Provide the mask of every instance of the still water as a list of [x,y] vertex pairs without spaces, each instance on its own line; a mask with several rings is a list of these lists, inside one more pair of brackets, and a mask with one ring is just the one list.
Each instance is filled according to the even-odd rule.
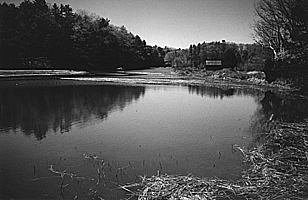
[[241,171],[247,167],[242,161],[241,153],[233,146],[237,145],[248,148],[254,145],[258,132],[262,131],[261,126],[272,114],[279,119],[297,119],[308,113],[308,104],[301,102],[299,107],[294,102],[280,99],[270,92],[264,93],[254,91],[227,89],[199,86],[133,86],[61,80],[49,80],[15,81],[0,81],[0,178],[1,188],[0,199],[116,199],[127,198],[129,193],[119,188],[119,186],[139,181],[140,175],[151,176],[158,173],[193,175],[203,177],[216,177],[235,180],[241,178]]

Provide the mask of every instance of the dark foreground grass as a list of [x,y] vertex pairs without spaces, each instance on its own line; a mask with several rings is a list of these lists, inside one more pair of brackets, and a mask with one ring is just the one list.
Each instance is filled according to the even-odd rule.
[[140,183],[124,186],[122,187],[128,191],[132,186],[138,186],[142,188],[136,192],[132,192],[133,196],[138,196],[138,200],[173,200],[177,199],[181,200],[234,199],[308,199],[308,120],[301,123],[280,123],[276,124],[266,133],[259,137],[262,142],[254,148],[247,150],[237,147],[243,153],[244,161],[250,163],[251,167],[246,171],[244,171],[241,179],[235,182],[213,178],[210,179],[191,176],[169,175],[158,174],[151,177],[143,177]]

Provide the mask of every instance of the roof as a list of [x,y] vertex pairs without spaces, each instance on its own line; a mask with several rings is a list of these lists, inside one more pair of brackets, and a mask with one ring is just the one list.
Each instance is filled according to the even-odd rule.
[[210,66],[214,65],[221,66],[222,65],[222,61],[220,60],[206,60],[206,65],[210,65]]

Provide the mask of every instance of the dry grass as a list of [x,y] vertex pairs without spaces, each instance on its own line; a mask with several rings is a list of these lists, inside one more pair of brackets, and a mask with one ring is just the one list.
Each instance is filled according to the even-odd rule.
[[159,199],[183,199],[181,200],[192,199],[196,200],[203,199],[209,199],[232,198],[236,193],[240,194],[242,189],[241,186],[236,183],[216,178],[207,179],[190,176],[168,175],[159,175],[148,178],[143,177],[141,184],[143,188],[139,195],[138,200]]
[[[244,171],[241,179],[235,182],[213,178],[209,179],[190,176],[170,175],[157,174],[156,176],[148,177],[143,177],[140,183],[131,185],[135,187],[137,185],[142,188],[132,194],[138,196],[138,200],[172,200],[176,199],[183,200],[232,199],[308,199],[308,119],[304,122],[300,123],[278,123],[267,133],[263,135],[263,142],[255,148],[247,150],[237,147],[243,153],[244,161],[251,163],[251,167],[246,171]],[[129,185],[122,187],[128,190]]]
[[251,150],[243,150],[243,155],[245,156],[245,160],[251,163],[251,167],[245,172],[244,172],[242,180],[243,186],[252,186],[256,188],[256,190],[246,196],[258,197],[261,199],[308,199],[308,121],[301,123],[280,123],[264,136],[262,144]]

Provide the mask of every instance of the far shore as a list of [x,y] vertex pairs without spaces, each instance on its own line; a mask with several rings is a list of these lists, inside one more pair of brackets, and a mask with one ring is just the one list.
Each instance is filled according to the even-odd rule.
[[220,87],[239,88],[245,88],[256,89],[264,91],[268,90],[282,92],[289,92],[294,91],[289,87],[275,84],[259,83],[231,78],[222,77],[204,77],[188,75],[182,75],[182,73],[170,67],[154,67],[148,69],[120,71],[109,72],[93,71],[62,70],[0,70],[0,81],[8,80],[29,79],[52,78],[57,78],[65,80],[78,81],[101,82],[118,84],[143,84],[166,85],[200,85]]

